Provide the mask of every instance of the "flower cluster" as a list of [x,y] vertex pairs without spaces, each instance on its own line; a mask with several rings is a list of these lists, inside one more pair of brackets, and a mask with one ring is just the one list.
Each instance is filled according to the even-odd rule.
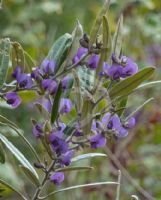
[[[62,117],[70,112],[75,106],[70,98],[64,95],[68,88],[69,88],[70,82],[73,78],[70,74],[63,76],[59,81],[55,76],[55,71],[57,67],[54,61],[46,59],[42,63],[42,67],[35,67],[31,74],[24,73],[21,67],[16,67],[12,75],[16,82],[15,89],[5,94],[4,98],[8,104],[15,108],[19,106],[21,102],[21,98],[18,96],[18,92],[22,90],[34,90],[40,96],[36,101],[46,110],[49,116],[51,116],[51,112],[55,96],[58,90],[58,85],[61,81],[62,93],[58,109],[59,113],[54,123],[52,123],[47,119],[41,122],[33,121],[33,133],[36,139],[38,139],[42,141],[50,156],[54,160],[55,158],[55,167],[53,173],[52,170],[49,179],[55,184],[59,184],[64,181],[64,173],[56,171],[57,169],[71,165],[71,160],[76,150],[85,146],[88,146],[94,149],[104,147],[107,141],[107,138],[112,137],[123,138],[127,136],[129,130],[135,126],[135,118],[131,117],[125,121],[120,118],[114,111],[108,112],[105,115],[101,115],[99,119],[93,118],[91,125],[91,129],[88,135],[83,132],[83,125],[78,117],[72,125],[72,130],[68,136],[66,132],[68,125],[63,122]],[[117,80],[131,76],[138,71],[137,65],[129,58],[123,55],[119,58],[113,53],[111,58],[113,62],[111,66],[106,62],[103,63],[102,70],[100,77],[104,76],[105,77],[112,81]],[[84,65],[88,67],[89,69],[94,70],[98,67],[99,59],[99,54],[89,52],[88,48],[80,47],[72,60],[74,67]],[[84,119],[88,124],[88,119]],[[82,136],[86,140],[81,140]],[[86,57],[84,60],[81,58]]]

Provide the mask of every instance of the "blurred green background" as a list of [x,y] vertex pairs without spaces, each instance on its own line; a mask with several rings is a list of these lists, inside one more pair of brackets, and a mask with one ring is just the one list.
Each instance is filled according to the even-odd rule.
[[[91,160],[84,161],[84,163],[94,166],[95,169],[89,172],[76,172],[66,173],[66,180],[63,186],[87,183],[89,182],[117,180],[117,169],[121,167],[122,174],[121,195],[121,200],[128,200],[132,194],[136,194],[142,200],[148,199],[143,194],[142,188],[159,200],[161,199],[161,107],[161,94],[160,85],[156,85],[155,87],[147,88],[143,91],[132,94],[129,100],[129,109],[127,113],[135,109],[148,98],[155,97],[155,100],[146,106],[143,110],[138,113],[137,118],[138,122],[136,128],[132,130],[127,138],[119,141],[108,141],[108,145],[111,151],[105,149],[103,152],[110,154],[106,159],[99,158]],[[40,64],[55,39],[66,32],[71,33],[75,25],[76,19],[79,19],[84,28],[84,32],[89,33],[93,22],[97,14],[103,3],[103,0],[13,0],[3,0],[2,8],[0,10],[0,38],[9,37],[13,41],[18,41],[23,47],[36,61],[37,65]],[[110,12],[108,16],[112,34],[115,29],[117,20],[121,12],[124,16],[124,38],[123,53],[128,56],[131,56],[138,64],[140,68],[145,66],[154,65],[157,69],[155,74],[150,80],[159,80],[161,75],[161,0],[111,0]],[[23,105],[15,111],[5,108],[0,107],[0,114],[5,116],[12,120],[17,124],[25,131],[25,135],[41,154],[42,152],[41,147],[36,147],[37,143],[32,134],[32,127],[30,121],[31,115],[38,119],[40,117],[28,106]],[[70,192],[62,193],[50,199],[80,200],[82,199],[95,200],[111,200],[115,199],[116,189],[114,186],[105,186],[107,187],[76,190]],[[24,181],[25,177],[18,167],[12,168],[16,164],[13,157],[8,152],[7,157],[7,161],[4,165],[0,165],[0,177],[2,177],[16,187],[25,191],[29,196],[33,194],[33,188],[28,180]],[[25,148],[17,136],[11,136],[11,130],[1,126],[1,130],[12,140],[17,147],[23,151],[27,158],[33,160],[32,156]],[[8,190],[1,193],[5,196],[1,199],[12,200],[19,199],[12,192]],[[57,188],[54,185],[46,189],[51,191]]]

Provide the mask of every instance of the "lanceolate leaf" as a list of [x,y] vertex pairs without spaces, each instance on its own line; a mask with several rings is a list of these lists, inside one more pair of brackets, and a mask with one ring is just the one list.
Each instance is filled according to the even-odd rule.
[[23,200],[27,200],[28,199],[15,188],[6,182],[4,180],[0,179],[0,184],[4,185],[5,186],[13,191],[19,195]]
[[0,163],[4,164],[5,162],[5,156],[1,143],[0,144]]
[[25,71],[30,73],[32,70],[32,68],[36,67],[36,63],[35,62],[29,54],[25,51],[24,50],[25,64]]
[[123,35],[122,37],[123,27],[123,16],[121,15],[118,21],[117,27],[116,31],[114,35],[113,42],[112,41],[113,45],[113,51],[116,55],[118,57],[120,56],[122,45]]
[[51,48],[51,49],[48,54],[47,59],[52,60],[56,63],[56,67],[55,72],[57,72],[67,56],[67,54],[72,43],[72,36],[69,34],[67,33],[65,34],[59,38],[58,39],[53,45]]
[[40,179],[39,178],[35,170],[29,162],[21,152],[9,141],[8,140],[6,137],[1,134],[0,135],[0,139],[3,143],[8,149],[15,157],[21,164],[23,166],[27,168],[28,168],[33,175],[33,177],[34,175],[36,179]]
[[2,39],[0,42],[0,88],[4,82],[5,82],[6,78],[9,65],[9,58],[10,50],[11,46],[9,38],[4,38],[6,39]]
[[107,157],[107,155],[102,153],[89,153],[85,154],[79,155],[71,159],[73,160],[70,161],[75,162],[79,161],[83,159],[88,159],[96,157]]
[[66,60],[65,65],[71,64],[71,61],[75,54],[79,46],[79,41],[83,34],[83,30],[82,26],[78,20],[77,21],[76,26],[72,34],[72,42],[71,46],[69,50],[69,53]]
[[90,34],[89,49],[91,48],[94,43],[95,43],[98,32],[102,23],[102,18],[106,13],[109,7],[110,1],[111,0],[106,0],[106,1],[98,15],[92,27]]
[[9,124],[14,127],[17,128],[18,128],[18,126],[8,119],[1,115],[0,116],[0,122]]
[[[121,116],[124,113],[124,110],[126,109],[126,105],[128,100],[128,96],[124,97],[123,99],[121,99],[121,101],[118,104],[116,109],[120,111],[117,112],[118,116]],[[121,109],[121,108],[124,108],[124,109]],[[119,110],[120,109],[120,110]]]
[[20,66],[23,70],[24,72],[25,70],[25,58],[23,49],[21,45],[17,42],[12,42],[12,66],[14,70],[17,66]]
[[67,171],[75,171],[88,170],[92,170],[93,168],[94,167],[86,166],[78,166],[80,167],[76,166],[72,166],[70,167],[66,167],[55,170],[58,172]]
[[21,165],[20,166],[24,173],[27,177],[28,178],[32,181],[30,182],[32,182],[37,186],[41,185],[40,184],[39,179],[34,175],[33,174],[29,169]]
[[62,85],[60,81],[57,91],[57,92],[55,96],[53,105],[51,115],[51,122],[54,123],[58,115],[60,101],[62,92]]
[[110,40],[110,34],[108,21],[106,16],[103,16],[103,43],[102,50],[101,52],[99,61],[98,66],[96,70],[96,74],[97,76],[102,69],[103,61],[104,63],[107,59],[108,51],[110,50],[109,48],[110,44],[109,46]]
[[155,69],[154,67],[148,67],[146,68],[145,68],[134,75],[126,79],[121,81],[118,83],[110,90],[109,95],[111,99],[116,98],[114,97],[124,96],[130,93],[136,88],[144,81],[148,79],[153,73]]
[[93,187],[105,185],[118,185],[118,182],[94,182],[96,183],[91,183],[87,184],[79,185],[72,186],[58,190],[55,191],[50,193],[47,195],[43,197],[40,198],[42,199],[46,199],[51,196],[64,191],[69,191],[70,190],[84,188],[89,187]]

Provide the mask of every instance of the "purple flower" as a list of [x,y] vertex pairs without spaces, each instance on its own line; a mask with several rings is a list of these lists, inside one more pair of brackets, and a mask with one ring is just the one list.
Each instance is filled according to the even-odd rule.
[[121,77],[125,78],[126,77],[131,76],[138,72],[138,68],[137,64],[132,61],[132,59],[125,56],[122,56],[121,59],[126,59],[126,63],[124,67],[123,68]]
[[127,136],[128,134],[128,130],[126,128],[120,127],[116,133],[116,136],[119,138],[123,138]]
[[70,99],[66,98],[62,98],[60,102],[60,106],[59,110],[61,114],[68,113],[71,111],[72,107],[72,103]]
[[115,114],[116,115],[113,115],[110,119],[109,123],[107,124],[107,128],[110,129],[115,130],[119,130],[121,126],[121,122],[119,117]]
[[50,177],[50,181],[57,185],[58,185],[64,181],[64,173],[62,172],[55,172],[57,173],[53,173]]
[[42,63],[42,69],[45,75],[49,75],[54,73],[56,65],[54,61],[45,59]]
[[54,94],[57,90],[57,82],[53,80],[49,79],[44,79],[41,84],[42,88],[45,90],[49,91],[50,94]]
[[68,75],[66,76],[65,76],[61,82],[62,86],[62,87],[64,90],[68,88],[69,83],[71,79],[72,78]]
[[8,92],[8,94],[7,92],[5,96],[7,104],[11,105],[14,109],[15,108],[19,106],[21,102],[21,98],[16,94],[18,93],[12,92]]
[[33,129],[33,133],[35,137],[36,139],[37,137],[37,139],[42,137],[43,135],[43,124],[41,123],[36,123],[38,124],[34,125]]
[[62,154],[66,153],[68,150],[68,143],[66,143],[66,142],[63,138],[63,132],[59,131],[54,131],[56,132],[52,132],[49,136],[49,140],[51,144],[51,147],[53,151],[54,152],[59,156]]
[[112,65],[108,70],[108,76],[112,78],[113,80],[117,80],[122,76],[122,72],[123,68],[121,65],[114,63]]
[[31,74],[31,78],[35,79],[36,81],[39,77],[40,74],[42,77],[43,73],[41,69],[38,68],[40,67],[36,67],[32,72]]
[[21,73],[22,71],[21,67],[17,66],[12,74],[13,77],[17,79]]
[[101,134],[94,134],[96,135],[92,135],[89,139],[91,147],[92,148],[97,148],[104,147],[106,144],[106,138]]
[[94,54],[89,58],[88,63],[89,68],[94,69],[96,69],[98,65],[99,60],[99,56],[95,54]]
[[128,120],[125,124],[124,126],[128,129],[130,129],[134,127],[136,123],[136,121],[134,117],[132,117],[129,119]]
[[61,160],[61,164],[67,166],[69,166],[71,162],[71,158],[73,157],[74,151],[75,150],[72,150],[67,152],[62,156]]
[[108,71],[110,67],[107,63],[108,62],[103,62],[102,70],[101,75],[106,76],[108,76]]
[[31,89],[33,86],[33,82],[31,76],[27,74],[23,73],[21,75],[20,73],[18,77],[17,78],[17,82],[20,88]]
[[80,47],[77,52],[75,56],[73,58],[73,63],[77,63],[81,58],[83,56],[88,52],[88,49],[83,47]]

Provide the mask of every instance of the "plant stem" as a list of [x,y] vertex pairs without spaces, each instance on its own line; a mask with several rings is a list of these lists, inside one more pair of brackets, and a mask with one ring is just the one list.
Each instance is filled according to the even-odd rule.
[[39,186],[35,192],[34,196],[33,196],[32,200],[38,200],[39,199],[39,195],[41,192],[48,179],[49,174],[52,170],[56,162],[55,159],[54,162],[53,160],[51,164],[48,169],[49,170],[47,170],[45,175],[40,186]]
[[80,60],[67,68],[66,68],[62,71],[54,76],[53,79],[57,78],[62,75],[68,72],[74,68],[81,63],[84,59],[90,55],[89,51],[88,53],[83,56]]

